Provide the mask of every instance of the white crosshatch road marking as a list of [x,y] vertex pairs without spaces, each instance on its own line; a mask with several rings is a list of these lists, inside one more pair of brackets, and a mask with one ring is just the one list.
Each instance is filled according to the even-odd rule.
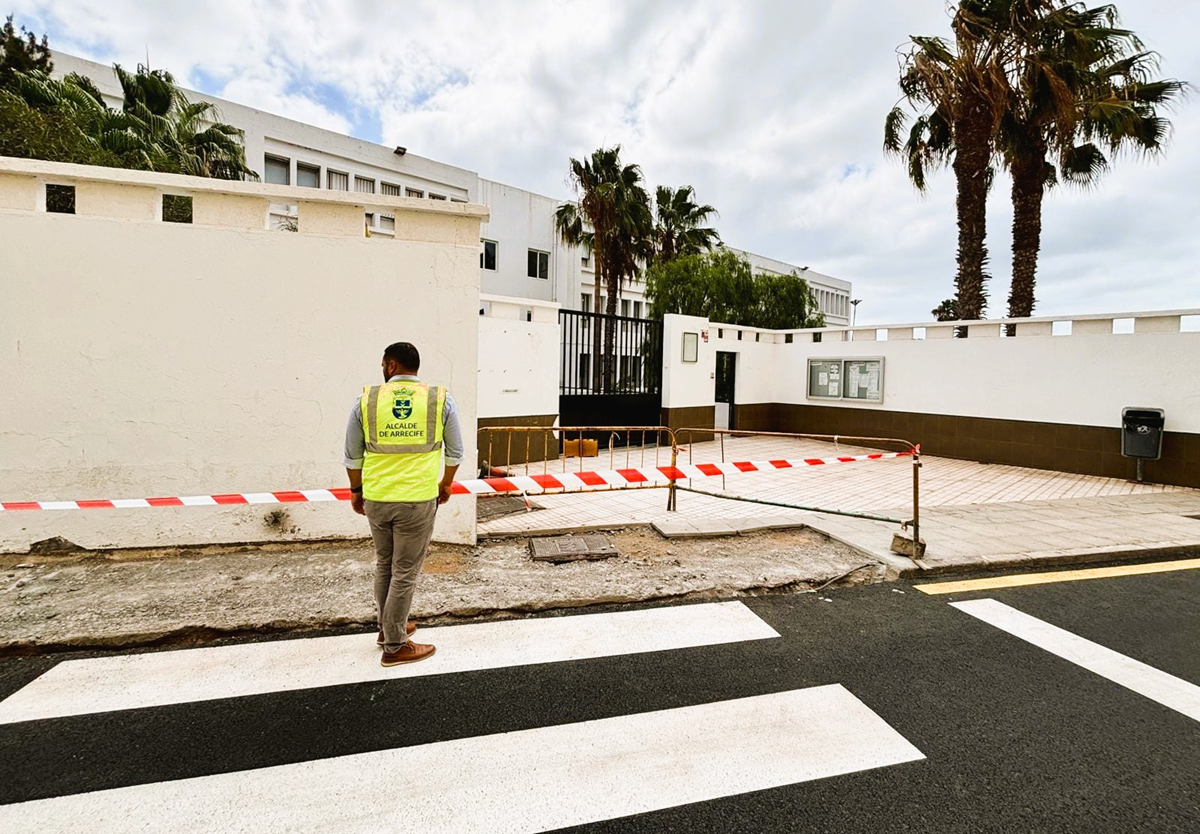
[[381,667],[373,633],[330,637],[276,641],[68,661],[58,665],[0,703],[0,724],[383,680],[671,650],[780,637],[778,633],[740,602],[726,602],[422,629],[416,639],[438,646],[434,657],[416,664],[387,668]]
[[1017,637],[1200,722],[1200,687],[1036,618],[992,598],[949,603],[954,607]]
[[923,754],[840,684],[693,706],[264,768],[0,806],[0,830],[8,832],[192,832],[377,831],[460,832],[540,832],[924,759]]

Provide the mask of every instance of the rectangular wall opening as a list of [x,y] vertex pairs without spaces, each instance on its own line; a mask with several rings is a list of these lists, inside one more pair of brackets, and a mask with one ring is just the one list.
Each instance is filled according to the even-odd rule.
[[189,224],[193,224],[193,200],[192,196],[166,194],[162,196],[162,222]]
[[46,184],[45,210],[50,213],[76,214],[76,189],[74,185]]

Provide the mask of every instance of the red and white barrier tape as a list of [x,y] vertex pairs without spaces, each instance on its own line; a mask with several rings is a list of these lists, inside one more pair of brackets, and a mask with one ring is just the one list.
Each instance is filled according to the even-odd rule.
[[[894,453],[877,453],[829,458],[732,462],[709,464],[648,467],[474,479],[455,482],[450,492],[454,495],[612,489],[667,484],[671,481],[871,460],[881,460],[912,456],[912,451]],[[350,499],[349,488],[171,497],[100,500],[0,502],[0,511],[35,510],[118,509],[130,508],[216,506],[345,501]]]

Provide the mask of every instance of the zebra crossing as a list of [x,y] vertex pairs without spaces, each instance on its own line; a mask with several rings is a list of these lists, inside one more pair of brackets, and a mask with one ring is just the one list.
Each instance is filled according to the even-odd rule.
[[[1086,819],[1100,829],[1183,831],[1195,769],[1178,765],[1200,756],[1200,667],[1194,658],[1196,580],[1180,571],[1125,585],[1089,583],[1006,589],[998,579],[915,586],[919,593],[880,586],[830,597],[810,595],[566,615],[421,629],[440,651],[425,663],[387,669],[378,665],[373,632],[66,660],[18,686],[0,686],[0,832],[102,831],[375,831],[534,832],[597,824],[606,830],[873,830],[884,821],[909,830],[958,831],[1006,820],[1010,830],[1054,830]],[[1123,622],[1149,624],[1175,641],[1142,641]]]
[[[99,831],[380,831],[395,825],[425,832],[536,832],[605,820],[921,760],[922,753],[842,684],[828,684],[663,709],[649,702],[627,714],[279,764],[46,797],[0,806],[0,829],[6,832]],[[160,709],[201,709],[205,704],[291,692],[301,696],[410,677],[458,675],[537,664],[569,664],[604,658],[779,640],[779,633],[739,601],[432,628],[421,632],[440,652],[425,663],[388,669],[378,665],[372,638],[362,635],[287,640],[65,661],[0,702],[0,726],[68,720],[82,728],[109,715],[135,715]]]

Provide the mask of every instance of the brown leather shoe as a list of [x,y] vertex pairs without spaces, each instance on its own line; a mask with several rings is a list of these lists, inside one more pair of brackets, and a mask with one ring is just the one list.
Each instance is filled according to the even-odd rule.
[[381,665],[387,667],[416,662],[432,656],[435,652],[435,646],[426,644],[418,644],[410,641],[393,653],[385,651],[381,657]]
[[[410,620],[406,623],[405,632],[407,637],[411,637],[417,629],[416,623]],[[380,630],[377,637],[377,646],[383,647],[385,643],[384,631]]]

